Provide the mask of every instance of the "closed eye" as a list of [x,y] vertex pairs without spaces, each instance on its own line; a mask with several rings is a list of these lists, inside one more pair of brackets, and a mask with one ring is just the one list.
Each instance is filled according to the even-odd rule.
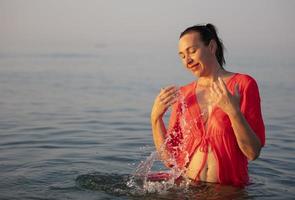
[[188,52],[191,53],[195,53],[197,50],[197,48],[195,47],[190,47],[189,49],[188,47]]
[[185,55],[183,53],[179,53],[180,58],[183,59],[185,58]]
[[[199,48],[198,46],[191,46],[187,48],[186,49],[186,53],[187,51],[189,55],[190,54],[196,53]],[[185,54],[183,52],[179,52],[179,55],[181,59],[185,59]]]

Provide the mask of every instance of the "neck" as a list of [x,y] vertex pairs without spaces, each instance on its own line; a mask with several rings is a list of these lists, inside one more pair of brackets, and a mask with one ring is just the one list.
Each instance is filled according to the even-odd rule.
[[198,84],[204,86],[209,86],[213,83],[212,82],[216,81],[218,77],[222,75],[223,71],[224,71],[219,64],[217,66],[213,67],[211,71],[206,75],[202,76],[200,76],[198,80]]

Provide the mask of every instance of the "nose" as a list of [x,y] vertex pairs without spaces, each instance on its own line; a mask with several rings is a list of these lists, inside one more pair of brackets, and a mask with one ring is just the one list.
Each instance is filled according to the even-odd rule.
[[192,62],[193,61],[191,57],[188,55],[187,54],[185,61],[186,61],[186,65],[189,69],[190,67],[189,66]]

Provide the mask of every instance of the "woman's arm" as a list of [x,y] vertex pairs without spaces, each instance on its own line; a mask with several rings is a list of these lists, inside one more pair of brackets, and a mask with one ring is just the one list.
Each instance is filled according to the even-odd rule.
[[227,114],[228,115],[230,119],[231,123],[233,129],[239,146],[241,150],[244,154],[249,160],[254,160],[259,157],[261,148],[261,144],[259,139],[255,133],[249,125],[243,114],[242,114],[240,110],[238,110]]
[[211,90],[211,95],[214,100],[216,105],[220,107],[226,113],[227,113],[230,119],[232,127],[234,131],[239,147],[245,156],[250,160],[255,160],[259,156],[262,145],[257,135],[251,127],[243,114],[240,109],[240,95],[238,91],[238,85],[235,85],[234,91],[233,95],[229,92],[225,84],[221,78],[218,78],[218,83],[213,83]]
[[154,143],[159,154],[159,156],[166,166],[169,167],[170,165],[166,162],[165,161],[169,160],[169,155],[167,151],[166,150],[165,143],[165,139],[164,135],[166,135],[166,129],[162,118],[154,119],[152,116],[151,118],[151,124],[152,128],[153,136]]
[[167,131],[165,127],[165,125],[162,118],[165,113],[169,107],[177,101],[178,94],[178,90],[175,86],[171,86],[161,90],[159,94],[155,99],[151,114],[151,123],[153,135],[153,139],[157,150],[161,159],[167,167],[171,166],[165,161],[169,161],[169,154],[166,149],[165,140],[165,136]]

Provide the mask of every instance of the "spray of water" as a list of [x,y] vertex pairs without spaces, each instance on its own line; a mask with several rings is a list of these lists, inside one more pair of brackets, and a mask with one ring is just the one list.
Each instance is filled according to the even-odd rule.
[[[167,134],[167,136],[159,151],[154,151],[147,157],[145,161],[141,161],[135,170],[133,174],[127,183],[127,187],[134,189],[138,194],[138,192],[142,194],[149,193],[165,193],[172,189],[188,189],[191,181],[186,175],[186,169],[185,167],[179,167],[176,161],[176,154],[169,154],[169,159],[166,161],[172,165],[171,169],[167,171],[163,171],[153,172],[151,170],[153,165],[155,161],[161,160],[160,155],[165,152],[167,153],[166,149],[167,143],[180,135],[179,131],[177,128],[176,130],[172,130],[170,134]],[[180,93],[178,100],[181,109],[178,110],[180,118],[180,125],[182,128],[182,130],[187,130],[186,133],[182,133],[181,140],[178,145],[173,147],[175,151],[173,152],[181,152],[184,157],[184,166],[189,162],[189,154],[186,150],[186,146],[189,140],[189,136],[192,124],[197,122],[204,113],[201,113],[200,116],[192,120],[195,122],[187,121],[184,116],[184,113],[188,111],[187,105],[184,99],[184,95]],[[164,177],[155,180],[151,178],[154,173],[158,177],[162,175]]]

